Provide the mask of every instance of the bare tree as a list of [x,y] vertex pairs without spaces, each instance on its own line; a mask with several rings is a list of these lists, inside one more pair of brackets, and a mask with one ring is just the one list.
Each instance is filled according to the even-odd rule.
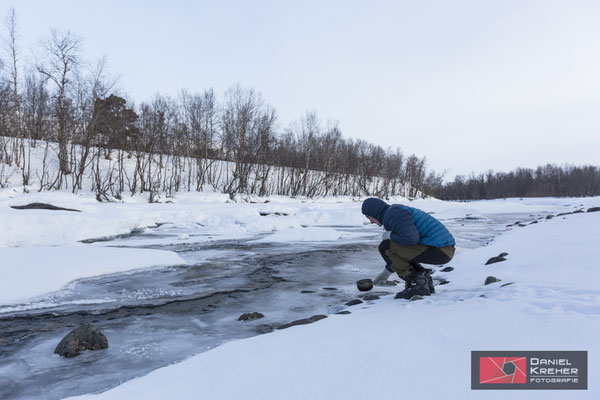
[[62,175],[67,175],[71,172],[68,161],[67,146],[69,138],[68,124],[69,114],[71,104],[68,95],[76,70],[80,63],[79,51],[80,53],[81,40],[69,31],[63,32],[52,29],[50,37],[40,42],[40,45],[46,57],[46,62],[37,62],[37,68],[38,72],[43,75],[46,79],[54,83],[56,91],[55,98],[55,111],[58,124],[57,137],[59,148],[58,158],[60,171]]
[[[8,69],[12,82],[12,95],[14,111],[13,123],[14,127],[14,136],[18,139],[14,141],[14,159],[17,165],[21,165],[21,162],[25,156],[25,151],[24,140],[22,132],[22,124],[21,105],[19,96],[18,77],[18,60],[19,54],[17,44],[19,37],[17,26],[17,17],[14,7],[9,10],[5,20],[5,25],[7,36],[4,41],[4,46],[10,61]],[[28,180],[28,175],[24,175],[24,186]],[[27,170],[23,167],[23,171]]]
[[188,136],[189,144],[185,149],[185,153],[188,158],[188,188],[191,184],[192,174],[192,168],[191,161],[195,159],[195,190],[201,191],[205,183],[214,184],[214,168],[215,160],[222,156],[216,147],[217,133],[217,101],[212,89],[205,91],[201,94],[188,95],[184,97],[184,115],[185,123],[188,128],[189,138]]
[[[11,113],[10,100],[11,94],[10,83],[0,78],[0,132],[9,132],[11,124]],[[4,137],[4,135],[0,133],[0,161],[9,165],[13,163],[14,153],[11,147],[11,141]]]
[[38,75],[33,73],[26,75],[24,83],[23,104],[23,127],[25,132],[25,136],[31,139],[30,146],[36,147],[36,141],[44,138],[51,139],[48,134],[49,114],[49,95],[42,81]]
[[409,190],[408,195],[410,197],[416,197],[421,190],[425,181],[426,172],[425,168],[426,162],[425,158],[419,159],[416,155],[412,154],[406,161],[405,166],[405,175]]
[[298,133],[298,138],[301,143],[304,161],[304,169],[301,186],[303,194],[308,195],[308,187],[307,189],[309,172],[311,165],[311,152],[315,145],[315,141],[319,138],[321,129],[320,125],[320,121],[315,110],[312,111],[307,111],[300,121],[300,130]]
[[247,193],[250,173],[252,168],[252,156],[251,149],[259,120],[259,115],[264,104],[262,97],[252,89],[242,89],[238,84],[227,91],[225,102],[221,116],[221,125],[228,159],[233,160],[235,164],[233,172],[225,185],[225,192],[233,198],[236,193]]
[[98,100],[107,97],[109,91],[113,89],[118,79],[109,77],[106,72],[106,58],[101,56],[94,65],[89,66],[87,75],[78,80],[76,96],[76,136],[73,141],[80,147],[78,149],[79,157],[73,164],[72,176],[73,182],[73,192],[82,189],[82,181],[87,168],[93,161],[94,155],[90,153],[95,144],[97,152],[103,143],[100,130],[98,128],[99,118],[103,115],[97,111],[96,105]]

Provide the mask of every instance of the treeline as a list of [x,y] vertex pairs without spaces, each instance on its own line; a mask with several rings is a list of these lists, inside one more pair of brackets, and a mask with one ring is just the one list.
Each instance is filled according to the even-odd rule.
[[172,195],[176,192],[214,190],[234,196],[249,194],[261,195],[314,196],[340,195],[389,197],[395,195],[414,197],[429,195],[448,200],[459,200],[535,196],[585,196],[600,195],[600,174],[598,166],[579,167],[547,165],[534,170],[521,168],[509,173],[493,173],[456,177],[453,182],[443,183],[443,176],[427,169],[425,158],[404,155],[400,149],[383,148],[364,141],[344,138],[337,122],[321,120],[316,111],[309,111],[287,126],[281,126],[275,109],[267,104],[258,91],[234,85],[220,99],[211,88],[198,93],[182,90],[176,98],[157,94],[149,101],[136,105],[124,96],[106,70],[106,60],[102,58],[92,65],[85,64],[81,54],[82,41],[72,33],[53,30],[34,48],[34,61],[22,58],[16,14],[13,8],[6,17],[1,37],[5,51],[0,59],[0,189],[18,180],[25,190],[93,190],[99,200],[118,199],[127,194],[148,193],[151,202],[159,195]]
[[[196,94],[183,89],[177,98],[156,94],[150,101],[135,105],[123,96],[105,70],[105,59],[100,59],[94,66],[86,66],[81,55],[81,40],[72,33],[53,30],[36,48],[36,62],[28,62],[20,58],[16,13],[13,8],[6,18],[4,39],[7,51],[3,60],[0,88],[0,163],[17,168],[8,173],[3,166],[0,172],[0,187],[7,184],[9,175],[19,174],[25,190],[33,184],[36,190],[62,189],[79,190],[92,189],[99,199],[119,198],[124,194],[149,192],[151,201],[156,194],[183,191],[201,191],[208,187],[227,193],[233,198],[237,194],[308,196],[337,195],[418,196],[442,181],[440,176],[427,171],[425,160],[414,155],[406,156],[398,149],[383,148],[363,141],[344,138],[337,122],[323,122],[314,111],[307,112],[288,126],[281,129],[275,108],[268,105],[257,91],[235,85],[220,100],[211,88]],[[32,155],[37,146],[44,146],[43,156],[39,164]]]
[[600,168],[595,166],[560,166],[549,164],[533,169],[519,168],[514,171],[506,173],[502,172],[497,173],[491,172],[467,177],[457,176],[452,182],[438,185],[432,188],[430,192],[433,196],[445,200],[473,200],[515,197],[558,197],[562,196],[575,197],[600,195]]

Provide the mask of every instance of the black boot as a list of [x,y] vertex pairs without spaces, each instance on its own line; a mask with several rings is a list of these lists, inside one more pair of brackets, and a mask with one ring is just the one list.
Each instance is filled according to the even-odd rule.
[[410,277],[406,281],[406,288],[402,291],[397,293],[395,297],[397,299],[409,299],[416,295],[427,296],[431,294],[429,289],[429,285],[426,273],[421,271],[422,272],[416,272]]
[[421,264],[417,263],[416,263],[414,264],[413,265],[413,269],[417,272],[423,272],[427,280],[428,286],[430,293],[430,294],[434,294],[435,290],[433,282],[431,275],[432,269],[424,268]]

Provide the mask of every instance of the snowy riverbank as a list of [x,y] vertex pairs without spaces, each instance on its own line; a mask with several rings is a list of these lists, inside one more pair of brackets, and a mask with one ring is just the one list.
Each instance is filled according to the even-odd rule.
[[[597,333],[600,326],[600,271],[597,267],[597,244],[600,213],[588,213],[556,218],[506,233],[488,246],[460,254],[450,263],[455,269],[446,273],[452,283],[438,287],[438,293],[421,301],[411,302],[386,297],[374,302],[350,308],[352,315],[334,315],[320,322],[229,343],[175,365],[160,369],[97,396],[82,396],[77,398],[127,399],[134,398],[154,399],[175,398],[182,399],[204,397],[214,399],[252,398],[269,399],[354,399],[398,397],[431,399],[452,398],[515,398],[593,399],[600,395],[597,385],[600,345]],[[470,386],[470,354],[471,350],[586,350],[589,356],[589,389],[585,391],[471,391]],[[507,251],[507,261],[485,266],[487,258]],[[483,286],[487,275],[498,277],[500,282]]]

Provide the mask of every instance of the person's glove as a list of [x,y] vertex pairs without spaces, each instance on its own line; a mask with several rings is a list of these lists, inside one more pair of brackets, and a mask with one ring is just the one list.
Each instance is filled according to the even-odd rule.
[[382,272],[375,278],[373,282],[375,284],[385,283],[392,273],[386,268],[384,268]]
[[382,241],[386,240],[390,240],[391,235],[391,231],[385,231],[382,235]]

